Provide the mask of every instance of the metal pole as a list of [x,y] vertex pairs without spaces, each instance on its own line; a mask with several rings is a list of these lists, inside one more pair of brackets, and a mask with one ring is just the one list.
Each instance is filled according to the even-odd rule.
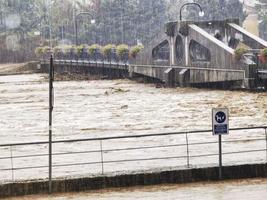
[[221,135],[219,135],[219,178],[221,181],[222,177],[222,142]]
[[265,132],[266,142],[266,162],[267,160],[267,128],[265,128]]
[[102,140],[100,140],[100,146],[101,154],[101,158],[102,172],[102,176],[104,173],[104,165],[103,152]]
[[182,21],[182,11],[185,6],[190,5],[197,5],[195,6],[199,7],[200,11],[203,12],[203,10],[200,4],[193,2],[191,3],[186,3],[183,5],[182,6],[180,9],[180,21]]
[[50,13],[49,16],[49,43],[51,50],[53,46],[52,41],[52,1],[50,0],[49,13]]
[[53,89],[54,73],[53,62],[53,58],[52,54],[50,60],[49,77],[49,194],[53,193],[52,192],[52,120],[53,102]]
[[10,152],[11,160],[12,174],[12,181],[14,181],[14,169],[13,156],[12,146],[10,146]]
[[78,44],[78,36],[77,23],[77,16],[75,16],[75,39],[76,47]]
[[189,158],[190,160],[189,155],[189,146],[188,139],[188,135],[186,132],[186,137],[187,151],[187,166],[189,169],[190,163]]
[[93,15],[91,13],[87,12],[82,12],[76,15],[75,16],[74,21],[75,19],[75,35],[76,45],[78,45],[78,26],[77,28],[78,24],[77,20],[80,16],[85,15],[89,15],[92,19],[93,17]]

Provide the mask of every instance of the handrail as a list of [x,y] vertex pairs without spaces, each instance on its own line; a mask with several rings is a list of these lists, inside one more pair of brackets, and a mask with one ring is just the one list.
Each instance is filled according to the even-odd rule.
[[[151,137],[164,136],[177,135],[192,134],[203,133],[212,132],[212,130],[210,129],[208,130],[198,130],[192,131],[172,132],[150,134],[132,135],[119,136],[107,137],[105,137],[87,138],[83,139],[62,140],[56,140],[51,143],[55,144],[62,143],[79,142],[92,141],[96,141],[103,140],[101,141],[108,140],[124,139],[133,138]],[[48,141],[41,141],[37,142],[34,142],[20,143],[0,144],[0,147],[19,146],[32,145],[37,145],[48,144]],[[267,126],[257,126],[255,127],[236,128],[232,128],[228,130],[230,131],[247,130],[263,129],[267,129]]]
[[[216,141],[216,137],[211,136],[212,130],[202,130],[175,132],[151,134],[131,135],[93,138],[61,140],[54,141],[53,144],[58,143],[79,143],[68,149],[61,149],[52,153],[54,160],[53,165],[48,165],[44,162],[47,158],[49,152],[37,151],[44,148],[37,145],[45,145],[46,150],[49,141],[6,144],[1,144],[0,148],[4,148],[4,153],[2,157],[0,156],[1,165],[0,169],[0,173],[5,175],[1,181],[15,182],[25,177],[35,178],[39,178],[39,174],[32,177],[31,171],[34,170],[34,173],[44,173],[46,168],[50,167],[54,168],[69,167],[77,166],[79,168],[92,165],[94,169],[91,174],[107,173],[106,166],[119,163],[118,170],[122,171],[126,169],[120,165],[128,167],[129,163],[134,163],[134,170],[139,170],[138,166],[144,162],[161,162],[155,165],[148,164],[142,165],[152,168],[156,166],[163,167],[168,167],[173,165],[185,168],[190,168],[203,165],[202,161],[196,163],[193,159],[206,158],[209,165],[214,165],[214,157],[225,155],[230,156],[230,161],[225,161],[225,165],[229,165],[234,155],[246,154],[245,159],[241,161],[247,163],[251,163],[251,159],[247,159],[247,155],[251,153],[253,157],[255,154],[260,155],[252,159],[253,163],[267,162],[267,126],[254,126],[256,127],[236,128],[229,129],[232,131],[238,131],[238,137],[227,137],[223,140]],[[140,144],[133,140],[133,146],[125,144],[123,140],[118,139],[128,139],[131,138],[141,138]],[[100,146],[96,145],[89,145],[89,150],[85,144],[84,148],[75,148],[83,145],[79,142],[87,142],[92,140],[94,144],[100,142]],[[215,149],[218,144],[227,144],[225,150],[218,153]],[[171,141],[167,138],[161,136],[179,136],[183,136]],[[36,145],[31,147],[25,152],[21,153],[20,149],[24,150],[26,145]],[[212,139],[204,140],[201,139],[209,133]],[[74,173],[81,175],[85,172],[74,169]],[[122,146],[113,145],[112,140],[117,140],[113,144],[122,144]],[[242,130],[254,130],[252,136],[250,131],[246,131],[242,132]],[[149,137],[153,137],[150,142],[146,143],[148,140]],[[189,134],[194,134],[191,141]],[[205,135],[198,136],[197,134],[205,133]],[[24,173],[25,170],[29,170],[29,173]],[[56,172],[55,177],[60,176]],[[167,142],[160,142],[165,139]],[[171,165],[166,164],[170,161]],[[246,148],[242,147],[244,143]],[[68,174],[66,173],[63,168],[63,173]],[[102,141],[108,141],[105,143]]]
[[[125,63],[126,64],[118,63],[102,62],[90,61],[90,64],[99,63],[109,66],[113,66],[118,67],[116,66],[125,67],[141,67],[160,68],[167,68],[180,69],[199,70],[211,71],[226,72],[238,72],[243,73],[246,71],[244,70],[238,70],[222,68],[212,68],[194,67],[182,66],[174,65],[170,66],[154,65],[137,65]],[[83,60],[83,63],[79,63],[81,62],[79,61],[72,62],[72,60],[55,60],[55,65],[63,63],[65,64],[67,63],[71,63],[75,65],[80,64],[84,65],[88,64],[89,67],[89,63],[85,63]],[[41,61],[41,63],[48,64],[47,61],[43,60],[45,61]]]

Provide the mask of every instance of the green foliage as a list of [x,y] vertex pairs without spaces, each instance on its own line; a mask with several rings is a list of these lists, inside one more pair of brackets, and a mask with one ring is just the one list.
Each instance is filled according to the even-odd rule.
[[97,51],[101,50],[101,46],[97,44],[94,44],[88,47],[88,51],[91,56],[95,55],[97,52]]
[[248,52],[248,49],[241,47],[239,48],[237,48],[234,53],[235,53],[235,58],[238,60],[240,60],[244,54]]
[[64,54],[66,54],[70,51],[68,50],[72,47],[69,45],[63,45],[62,47],[61,45],[62,53]]
[[129,49],[128,45],[124,44],[120,44],[122,45],[118,45],[116,49],[116,53],[118,57],[122,58],[127,54],[129,53]]
[[44,47],[43,48],[43,54],[52,53],[52,51],[50,47],[46,46]]
[[35,50],[35,54],[38,58],[39,57],[43,55],[43,47],[37,47]]
[[261,51],[261,55],[267,58],[267,48],[266,48]]
[[57,46],[53,48],[54,55],[57,55],[63,51],[61,46]]
[[76,51],[79,57],[80,56],[84,53],[83,52],[87,50],[87,46],[85,44],[81,44],[83,45],[76,46]]
[[[69,43],[75,43],[74,13],[85,12],[89,12],[93,15],[96,22],[95,24],[90,23],[91,18],[83,15],[77,20],[78,35],[78,39],[81,43],[94,44],[92,43],[110,44],[117,44],[126,43],[133,46],[138,41],[145,43],[150,42],[152,38],[162,30],[164,25],[168,20],[166,19],[177,21],[180,7],[186,1],[170,0],[97,0],[85,1],[63,0],[53,0],[53,6],[50,7],[50,0],[2,0],[0,3],[0,8],[2,15],[0,15],[0,21],[5,21],[4,17],[16,14],[20,21],[18,27],[10,28],[7,26],[0,26],[0,35],[17,34],[21,40],[29,39],[36,42],[31,49],[35,48],[36,44],[48,45],[51,35],[53,46],[57,45],[59,40],[65,40]],[[241,20],[243,15],[242,6],[239,0],[195,0],[201,4],[205,13],[203,20],[234,18],[239,17]],[[199,20],[198,12],[198,8],[194,6],[188,6],[183,12],[183,18],[188,20],[192,19]],[[40,31],[42,37],[33,34]],[[267,30],[265,25],[261,30]]]
[[101,49],[102,54],[106,57],[110,57],[110,56],[112,52],[112,50],[116,48],[116,46],[112,44],[109,44],[105,46]]
[[132,58],[136,58],[136,57],[144,48],[144,46],[142,45],[135,45],[137,46],[133,46],[130,50],[130,55]]

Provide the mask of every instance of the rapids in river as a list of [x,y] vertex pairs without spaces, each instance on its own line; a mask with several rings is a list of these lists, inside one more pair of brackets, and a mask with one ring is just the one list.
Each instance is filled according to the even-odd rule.
[[[53,113],[53,140],[68,139],[74,139],[142,134],[163,133],[170,132],[211,129],[211,116],[212,108],[219,107],[228,107],[230,114],[230,128],[241,127],[263,126],[267,124],[267,92],[260,93],[245,91],[229,91],[209,89],[183,88],[157,88],[152,84],[144,84],[129,80],[92,80],[88,81],[59,81],[54,83],[55,105]],[[0,132],[1,144],[43,141],[48,141],[48,83],[45,75],[39,74],[26,75],[0,76]],[[54,176],[81,175],[122,171],[143,170],[149,170],[153,168],[174,167],[187,164],[186,159],[172,159],[174,160],[122,163],[113,163],[105,165],[101,171],[101,164],[72,167],[54,168]],[[103,152],[105,161],[170,156],[185,156],[187,147],[180,147],[138,150],[134,151]],[[103,149],[138,147],[147,146],[170,145],[184,143],[185,136],[167,136],[163,137],[141,139],[129,139],[113,141],[103,141]],[[34,166],[47,166],[47,157],[36,157],[34,158],[18,158],[13,161],[12,166],[9,159],[1,160],[0,169]],[[54,156],[53,164],[60,164],[95,162],[100,162],[100,153],[96,152],[90,154],[58,156]],[[99,142],[77,143],[53,145],[53,152],[58,153],[88,151],[99,149]],[[39,170],[18,170],[11,176],[10,172],[0,171],[0,176],[3,180],[18,179],[41,178],[47,177],[47,167]],[[16,156],[47,153],[47,146],[0,148],[2,157]],[[240,154],[236,156],[224,156],[224,163],[230,164],[254,162],[262,162],[266,159],[265,152],[256,152],[252,154]],[[248,150],[251,146],[262,149],[266,148],[264,141],[256,141],[250,143],[244,141],[231,144],[226,143],[223,147],[226,152],[241,150]],[[233,132],[223,138],[242,139],[264,138],[264,130],[260,131]],[[217,143],[204,146],[190,146],[190,155],[217,154]],[[201,158],[194,157],[190,161],[190,166],[201,165],[217,164],[217,156]],[[189,135],[189,142],[197,142],[218,141],[211,133]]]

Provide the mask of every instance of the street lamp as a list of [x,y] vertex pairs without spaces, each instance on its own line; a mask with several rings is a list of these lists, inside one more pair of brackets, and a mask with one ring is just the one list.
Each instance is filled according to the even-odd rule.
[[52,11],[52,7],[55,2],[54,0],[50,0],[49,2],[45,2],[49,4],[47,6],[46,4],[47,8],[49,5],[49,45],[51,49],[53,48],[52,39],[52,21],[53,15],[52,17],[53,12]]
[[78,18],[83,15],[87,15],[91,17],[92,19],[91,20],[91,24],[95,24],[95,19],[93,19],[93,15],[91,13],[87,12],[82,12],[78,14],[75,16],[75,31],[76,45],[78,45],[78,26],[77,28],[78,24]]
[[197,5],[195,6],[199,7],[200,10],[199,15],[201,17],[202,17],[206,14],[203,12],[203,10],[200,4],[196,3],[186,3],[183,5],[182,6],[180,9],[180,21],[182,21],[182,10],[185,6],[192,5]]

